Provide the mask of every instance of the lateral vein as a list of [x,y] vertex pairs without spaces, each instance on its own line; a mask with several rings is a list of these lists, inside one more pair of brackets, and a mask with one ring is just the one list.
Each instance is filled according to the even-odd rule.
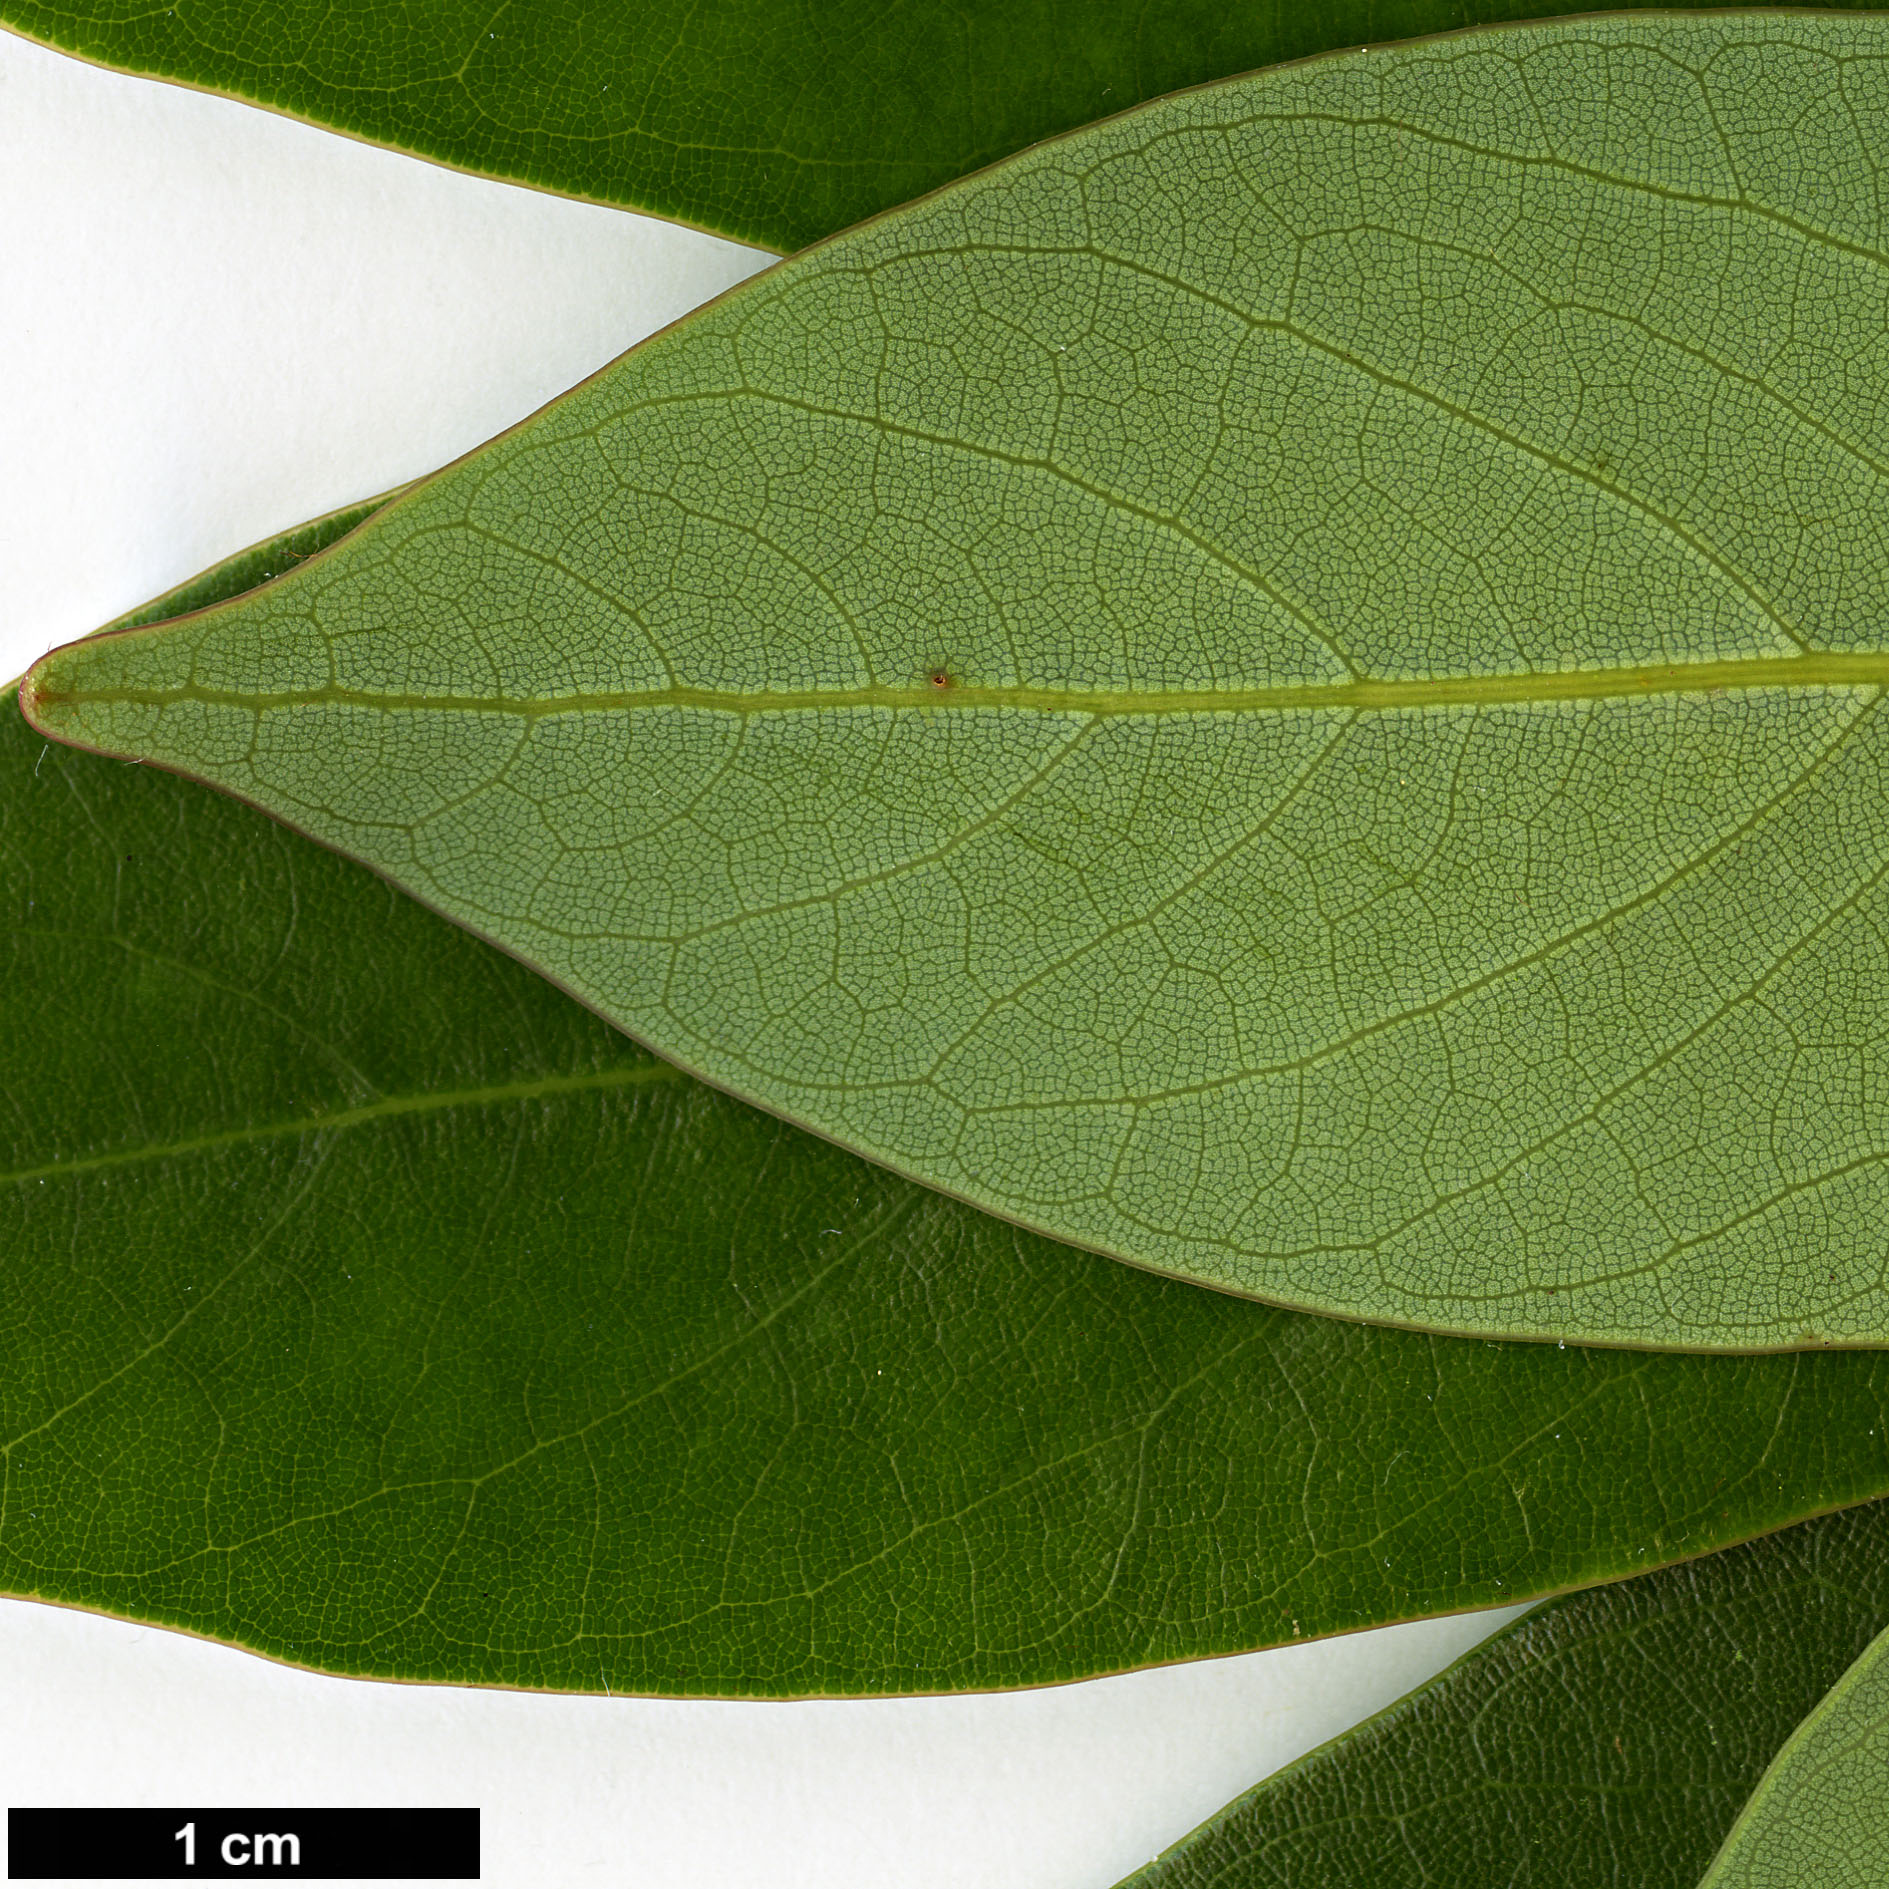
[[207,1152],[258,1141],[310,1133],[350,1129],[383,1119],[460,1108],[474,1108],[602,1090],[631,1088],[685,1079],[680,1071],[665,1063],[653,1062],[604,1071],[464,1089],[392,1096],[351,1109],[254,1126],[230,1129],[166,1144],[146,1145],[53,1162],[0,1175],[0,1184],[20,1184]]

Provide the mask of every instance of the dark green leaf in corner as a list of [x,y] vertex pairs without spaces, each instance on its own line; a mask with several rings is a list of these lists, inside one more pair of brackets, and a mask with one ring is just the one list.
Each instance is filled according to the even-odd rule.
[[1889,1880],[1889,1631],[1883,1631],[1798,1728],[1765,1775],[1706,1876],[1700,1889],[1877,1889]]
[[1889,1052],[1876,995],[1889,981],[1888,345],[1880,316],[1889,244],[1872,178],[1889,162],[1889,23],[1878,15],[1612,15],[1336,56],[1169,99],[1038,149],[761,275],[378,515],[333,554],[222,610],[58,652],[31,677],[26,707],[47,732],[200,775],[350,852],[528,961],[678,1063],[901,1171],[1055,1237],[1282,1304],[1449,1332],[1752,1350],[1889,1340]]
[[[1877,1503],[1641,1579],[1551,1602],[1477,1648],[1434,1681],[1239,1799],[1119,1889],[1607,1889],[1697,1889],[1716,1849],[1791,1731],[1889,1622],[1889,1505]],[[1882,1873],[1814,1872],[1814,1851],[1798,1852],[1799,1873],[1714,1876],[1710,1889],[1876,1889]],[[1856,1862],[1872,1854],[1858,1826],[1884,1805],[1880,1739],[1872,1776],[1839,1780],[1864,1786],[1826,1831],[1840,1840],[1823,1855]]]
[[[531,975],[330,853],[189,782],[45,745],[7,708],[0,736],[0,970],[14,1007],[0,1050],[7,1222],[0,1251],[0,1589],[176,1625],[329,1670],[495,1684],[731,1694],[910,1691],[1045,1682],[1504,1601],[1627,1573],[1889,1490],[1889,1355],[1858,1353],[1720,1359],[1452,1341],[1297,1315],[1170,1283],[1018,1233],[679,1077]],[[151,608],[205,598],[281,561],[270,546]],[[346,516],[291,540],[312,551]]]

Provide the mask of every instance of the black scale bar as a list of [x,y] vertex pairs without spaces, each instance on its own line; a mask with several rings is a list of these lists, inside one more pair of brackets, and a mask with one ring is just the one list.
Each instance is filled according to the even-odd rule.
[[299,1877],[336,1880],[477,1880],[479,1876],[479,1810],[214,1809],[108,1810],[8,1809],[8,1881],[67,1880],[187,1881],[212,1877]]

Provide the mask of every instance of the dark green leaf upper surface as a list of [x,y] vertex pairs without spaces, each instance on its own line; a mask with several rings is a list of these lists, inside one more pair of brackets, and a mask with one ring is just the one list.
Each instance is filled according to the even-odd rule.
[[1701,1885],[1701,1889],[1875,1889],[1889,1880],[1889,1630],[1883,1631],[1791,1736],[1761,1781]]
[[634,352],[534,420],[386,508],[342,548],[221,611],[61,651],[34,672],[27,708],[50,733],[197,773],[349,851],[538,967],[667,1056],[899,1170],[1057,1237],[1280,1303],[1445,1331],[1749,1350],[1889,1339],[1889,1063],[1876,994],[1889,979],[1889,639],[1884,213],[1871,180],[1889,160],[1889,26],[1880,15],[1610,15],[1335,56],[1170,98],[1036,150],[778,266]]
[[[175,778],[45,745],[7,708],[0,738],[0,967],[15,1006],[0,1052],[8,1221],[0,1246],[0,1589],[176,1624],[332,1670],[507,1684],[737,1694],[917,1690],[1033,1683],[1490,1604],[1628,1572],[1889,1489],[1889,1360],[1872,1353],[1717,1359],[1455,1342],[1284,1313],[1163,1281],[1032,1238],[886,1174],[666,1070],[528,973],[281,826]],[[268,546],[179,594],[197,603],[281,561]]]
[[454,165],[588,198],[642,208],[777,249],[792,249],[1049,136],[1173,89],[1338,46],[1397,39],[1541,10],[1512,0],[1361,0],[1223,5],[1214,0],[916,0],[894,7],[856,0],[523,0],[497,9],[478,0],[323,0],[180,0],[173,7],[107,0],[81,6],[0,0],[0,23],[93,61],[219,91]]
[[[1549,1604],[1477,1648],[1432,1683],[1253,1790],[1121,1887],[1125,1889],[1556,1889],[1693,1889],[1780,1746],[1889,1620],[1889,1505],[1874,1504],[1699,1561]],[[1779,1873],[1726,1879],[1805,1889],[1875,1889],[1880,1873],[1843,1873],[1843,1860],[1873,1853],[1838,1808],[1830,1824],[1835,1872],[1818,1873],[1804,1849]],[[1852,1820],[1881,1813],[1881,1760],[1849,1807]]]

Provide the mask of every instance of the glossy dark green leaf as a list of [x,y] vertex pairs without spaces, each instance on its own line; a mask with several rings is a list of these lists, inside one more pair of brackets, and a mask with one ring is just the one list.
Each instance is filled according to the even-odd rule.
[[1459,1334],[1731,1350],[1889,1342],[1889,1053],[1875,993],[1889,981],[1889,555],[1879,526],[1889,474],[1888,222],[1873,181],[1889,160],[1889,26],[1881,15],[1621,15],[1517,26],[1310,61],[1161,100],[1032,151],[777,264],[385,509],[333,553],[226,607],[48,656],[22,699],[47,733],[180,769],[256,801],[516,953],[665,1056],[887,1165],[1055,1237],[1283,1305]]
[[[333,1670],[498,1683],[689,1692],[895,1691],[1033,1683],[1490,1604],[1629,1572],[1889,1489],[1889,1357],[1863,1353],[1720,1359],[1450,1341],[1297,1315],[1168,1282],[1016,1232],[673,1074],[521,968],[285,828],[175,777],[46,745],[7,707],[0,742],[0,891],[12,1026],[0,1046],[9,1214],[0,1250],[0,1589],[171,1623]],[[196,602],[281,560],[269,547],[178,593]],[[350,519],[348,513],[294,539],[305,552]]]
[[521,0],[500,12],[469,0],[425,0],[394,9],[377,0],[183,1],[163,8],[116,0],[81,6],[0,0],[0,25],[99,63],[227,94],[456,166],[581,197],[645,209],[778,249],[793,249],[1034,142],[1170,90],[1335,47],[1401,38],[1543,11],[1516,0],[1237,0],[918,0],[893,8],[862,0]]
[[[1479,1646],[1436,1680],[1257,1787],[1124,1884],[1120,1889],[1560,1889],[1693,1889],[1780,1747],[1889,1621],[1889,1504],[1873,1504],[1692,1563],[1550,1603]],[[1862,1889],[1880,1877],[1843,1874],[1763,1877],[1761,1881]]]

